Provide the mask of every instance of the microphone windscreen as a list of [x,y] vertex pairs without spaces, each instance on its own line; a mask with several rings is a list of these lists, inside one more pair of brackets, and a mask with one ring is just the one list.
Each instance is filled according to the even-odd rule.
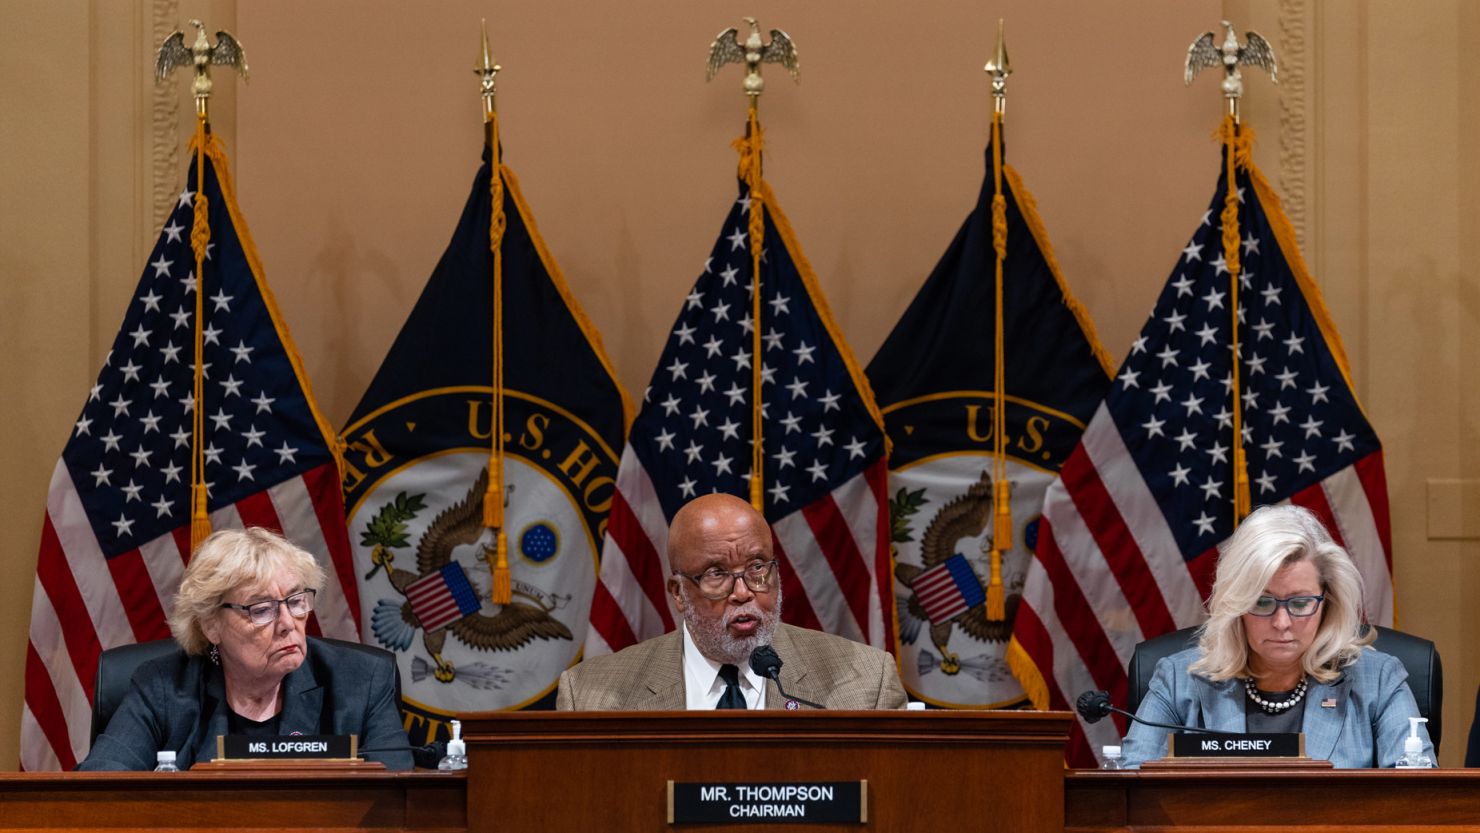
[[1087,723],[1094,724],[1111,712],[1111,703],[1108,693],[1101,691],[1086,691],[1079,696],[1076,703],[1076,710]]
[[778,675],[782,665],[782,660],[771,645],[762,645],[753,650],[749,660],[750,667],[754,673],[764,678],[773,679]]

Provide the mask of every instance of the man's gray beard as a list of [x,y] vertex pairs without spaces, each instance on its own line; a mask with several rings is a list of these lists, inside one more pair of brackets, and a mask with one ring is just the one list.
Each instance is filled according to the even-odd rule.
[[[747,666],[752,651],[759,646],[771,644],[780,617],[782,600],[780,585],[778,581],[770,592],[775,593],[775,601],[769,613],[764,612],[754,600],[742,606],[727,606],[720,618],[702,618],[696,614],[695,600],[686,584],[682,590],[686,603],[684,622],[691,638],[702,655],[717,662],[733,664],[743,669]],[[761,621],[754,635],[741,639],[732,638],[727,629],[727,622],[742,613],[756,615]]]

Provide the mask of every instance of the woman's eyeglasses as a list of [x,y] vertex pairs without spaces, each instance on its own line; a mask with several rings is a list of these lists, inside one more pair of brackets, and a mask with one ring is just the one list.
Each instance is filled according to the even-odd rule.
[[1308,617],[1316,613],[1324,599],[1324,595],[1318,595],[1296,596],[1283,599],[1261,594],[1249,611],[1253,615],[1263,617],[1273,616],[1282,605],[1291,617],[1301,618]]
[[228,603],[222,603],[220,607],[242,611],[254,625],[266,625],[276,620],[279,615],[279,606],[285,606],[292,617],[303,620],[313,609],[316,589],[306,589],[282,599],[257,602],[247,605]]

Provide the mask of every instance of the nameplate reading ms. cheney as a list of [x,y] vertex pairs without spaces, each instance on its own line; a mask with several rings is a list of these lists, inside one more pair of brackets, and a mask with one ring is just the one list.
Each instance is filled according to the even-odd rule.
[[867,781],[759,783],[713,782],[680,782],[668,781],[668,824],[773,824],[778,822],[860,824],[867,822]]
[[1176,758],[1293,758],[1304,756],[1304,738],[1302,733],[1254,733],[1232,736],[1182,733],[1169,736],[1170,756]]
[[224,735],[218,737],[218,758],[225,760],[266,759],[348,759],[356,756],[357,737],[353,735],[308,735],[262,736]]

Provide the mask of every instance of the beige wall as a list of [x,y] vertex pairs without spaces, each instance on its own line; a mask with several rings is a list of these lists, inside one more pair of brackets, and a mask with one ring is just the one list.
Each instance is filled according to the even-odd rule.
[[956,229],[978,190],[988,108],[984,64],[999,16],[1007,18],[1012,65],[1009,156],[1035,194],[1066,274],[1117,359],[1124,353],[1208,198],[1217,173],[1215,80],[1184,90],[1179,69],[1187,42],[1225,16],[1272,39],[1287,61],[1281,88],[1251,76],[1247,121],[1261,132],[1260,163],[1284,191],[1352,358],[1359,391],[1387,448],[1401,625],[1438,641],[1450,665],[1444,763],[1459,763],[1480,661],[1460,649],[1477,631],[1480,544],[1477,436],[1480,402],[1464,374],[1477,349],[1480,172],[1460,156],[1480,117],[1462,82],[1461,46],[1480,37],[1480,11],[1464,0],[1423,4],[1180,0],[1115,4],[1002,2],[990,7],[950,0],[727,4],[638,0],[614,14],[595,4],[439,2],[270,3],[72,1],[49,4],[6,3],[0,44],[0,337],[10,360],[0,363],[0,499],[14,518],[0,545],[11,581],[0,588],[0,736],[0,766],[15,762],[27,622],[46,481],[157,232],[155,204],[179,188],[184,82],[156,94],[147,74],[159,36],[194,14],[238,34],[253,67],[251,84],[222,80],[214,120],[232,152],[242,206],[326,413],[337,424],[351,411],[450,235],[474,171],[481,139],[474,65],[479,15],[490,15],[506,150],[549,245],[600,330],[627,390],[640,392],[727,207],[744,104],[735,67],[706,86],[701,61],[713,34],[748,13],[791,32],[801,48],[802,85],[772,69],[761,112],[768,131],[767,175],[793,222],[857,356],[867,362]]

